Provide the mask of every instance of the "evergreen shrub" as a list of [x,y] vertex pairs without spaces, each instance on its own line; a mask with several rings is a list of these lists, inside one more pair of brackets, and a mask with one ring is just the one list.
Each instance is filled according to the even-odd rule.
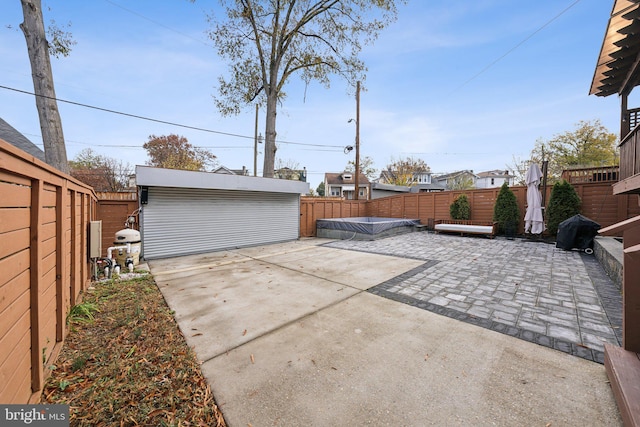
[[553,187],[548,205],[546,209],[547,230],[553,235],[557,234],[559,224],[565,220],[575,215],[580,213],[581,201],[573,186],[564,179],[560,182],[556,182]]
[[501,187],[494,206],[493,221],[498,222],[498,229],[500,233],[515,234],[518,226],[520,215],[517,200],[515,195],[506,182]]
[[450,215],[452,219],[457,220],[469,220],[471,216],[471,208],[467,196],[463,194],[458,196],[450,206]]

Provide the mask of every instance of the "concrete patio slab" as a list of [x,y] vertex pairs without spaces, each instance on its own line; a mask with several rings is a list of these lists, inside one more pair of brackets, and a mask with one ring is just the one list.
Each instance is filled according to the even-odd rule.
[[199,359],[205,361],[298,319],[349,297],[381,280],[388,279],[419,264],[420,261],[381,255],[362,256],[356,252],[347,252],[321,247],[314,243],[289,242],[284,244],[168,259],[151,261],[149,265],[157,283],[180,325],[189,345],[195,347]]
[[[229,426],[368,425],[416,426],[431,425],[622,425],[603,365],[525,340],[451,318],[407,302],[372,293],[375,289],[426,280],[434,267],[451,258],[451,248],[434,247],[440,258],[430,262],[400,253],[417,242],[404,235],[375,242],[377,254],[318,245],[327,242],[316,239],[150,262],[151,270],[189,344],[194,347],[213,392]],[[448,305],[439,309],[452,310],[462,293],[444,293]],[[460,241],[453,241],[453,246],[478,254],[487,248],[460,246]],[[459,283],[447,276],[439,280],[455,288]],[[472,275],[469,262],[458,268]],[[486,275],[485,267],[478,269],[476,275]],[[504,306],[505,315],[513,307]],[[428,304],[413,298],[420,305]]]
[[510,426],[519,425],[583,425],[616,426],[621,424],[603,366],[578,358],[366,293],[361,293],[202,364],[204,375],[211,381],[213,393],[230,426],[319,426],[342,425],[411,426],[442,425],[473,426],[488,425]]

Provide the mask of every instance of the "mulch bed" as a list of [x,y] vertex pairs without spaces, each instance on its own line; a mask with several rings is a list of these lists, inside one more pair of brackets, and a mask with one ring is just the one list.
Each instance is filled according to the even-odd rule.
[[187,344],[151,275],[146,274],[129,280],[115,280],[98,282],[84,294],[81,304],[73,308],[68,317],[69,332],[55,365],[47,366],[52,372],[43,389],[42,403],[70,404],[70,424],[79,426],[134,425],[171,426],[225,426],[225,422],[215,402],[210,389],[200,369],[200,365],[193,351]]

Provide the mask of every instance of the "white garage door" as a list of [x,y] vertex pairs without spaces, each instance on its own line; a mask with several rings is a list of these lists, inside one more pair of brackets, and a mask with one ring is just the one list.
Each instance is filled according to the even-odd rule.
[[145,259],[154,259],[280,242],[294,240],[299,237],[299,194],[284,193],[180,188],[148,187],[148,203],[142,206],[142,224],[143,255]]

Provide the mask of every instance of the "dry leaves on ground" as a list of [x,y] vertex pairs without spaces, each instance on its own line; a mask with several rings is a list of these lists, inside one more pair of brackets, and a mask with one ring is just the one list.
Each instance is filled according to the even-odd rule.
[[[225,422],[216,404],[193,351],[187,344],[152,277],[147,275],[133,280],[99,282],[85,294],[79,310],[71,311],[79,314],[68,317],[70,331],[56,363],[46,368],[52,370],[43,392],[42,403],[70,404],[71,425],[86,426],[114,425],[193,426],[225,426]],[[93,316],[82,316],[90,311]]]

